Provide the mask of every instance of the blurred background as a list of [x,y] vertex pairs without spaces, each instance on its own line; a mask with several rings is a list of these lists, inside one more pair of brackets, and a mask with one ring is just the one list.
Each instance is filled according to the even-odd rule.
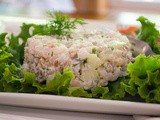
[[0,20],[2,20],[6,19],[12,21],[12,17],[31,18],[41,19],[45,19],[46,17],[46,11],[50,10],[53,11],[61,11],[68,15],[72,17],[79,17],[91,20],[102,21],[108,21],[113,22],[117,24],[125,24],[130,25],[130,24],[134,25],[138,24],[136,21],[137,18],[142,15],[150,19],[151,21],[156,22],[157,25],[160,26],[160,13],[159,15],[160,9],[160,0],[0,0]]

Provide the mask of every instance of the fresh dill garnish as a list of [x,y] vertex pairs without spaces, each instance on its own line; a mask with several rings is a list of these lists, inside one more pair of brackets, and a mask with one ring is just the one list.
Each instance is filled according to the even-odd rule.
[[51,18],[48,24],[47,25],[49,34],[53,35],[64,36],[70,36],[70,35],[72,31],[72,30],[76,29],[77,24],[81,25],[86,24],[82,19],[78,18],[76,18],[72,20],[69,16],[65,15],[61,12],[49,12],[51,11],[47,12],[48,16]]

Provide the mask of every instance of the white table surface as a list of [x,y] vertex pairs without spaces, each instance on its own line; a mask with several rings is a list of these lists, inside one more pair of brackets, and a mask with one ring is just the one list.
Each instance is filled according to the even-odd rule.
[[52,110],[40,109],[28,108],[20,107],[10,106],[0,105],[0,120],[134,120],[132,116],[118,115],[105,114],[87,113],[78,112],[70,111],[62,111]]

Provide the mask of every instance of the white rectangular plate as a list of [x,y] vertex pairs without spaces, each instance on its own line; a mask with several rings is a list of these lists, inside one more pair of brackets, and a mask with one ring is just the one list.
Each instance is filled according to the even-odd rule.
[[136,115],[134,114],[143,115],[153,115],[160,116],[160,104],[138,103],[140,102],[119,101],[113,100],[104,100],[88,98],[69,97],[63,96],[49,95],[35,94],[15,93],[10,93],[0,92],[0,104],[7,105],[19,106],[36,108],[45,109],[67,110],[74,111],[88,112],[101,113],[123,114],[128,115]]

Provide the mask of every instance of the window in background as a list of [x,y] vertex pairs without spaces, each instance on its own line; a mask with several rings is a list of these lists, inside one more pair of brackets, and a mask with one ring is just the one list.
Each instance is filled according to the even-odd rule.
[[150,13],[158,13],[160,10],[160,0],[109,0],[110,6],[111,9],[115,11],[125,11],[123,10],[127,11],[140,12],[145,13],[143,12]]

